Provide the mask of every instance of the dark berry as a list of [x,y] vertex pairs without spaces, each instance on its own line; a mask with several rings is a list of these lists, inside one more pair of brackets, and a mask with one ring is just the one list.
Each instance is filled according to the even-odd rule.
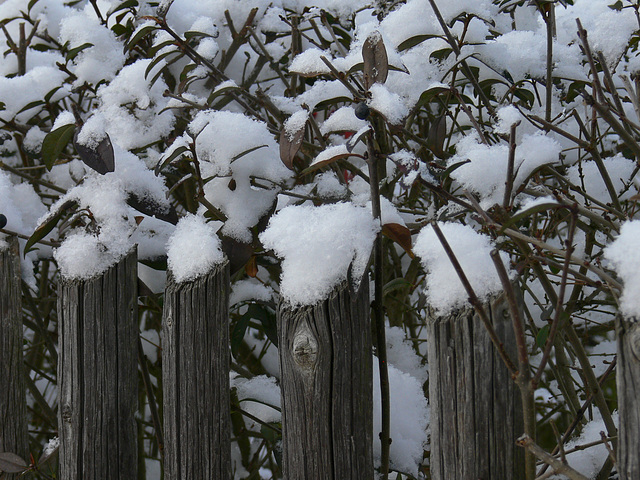
[[360,119],[365,120],[369,117],[370,111],[369,107],[364,103],[358,103],[355,108],[355,113],[356,117]]
[[7,219],[5,215],[1,214],[0,215],[0,228],[4,228],[5,227],[7,223]]

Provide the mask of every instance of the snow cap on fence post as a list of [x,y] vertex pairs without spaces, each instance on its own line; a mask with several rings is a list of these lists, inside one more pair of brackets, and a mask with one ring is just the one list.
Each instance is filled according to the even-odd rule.
[[[420,257],[422,265],[428,273],[426,280],[426,293],[429,304],[440,314],[445,314],[464,305],[468,299],[468,295],[453,266],[431,226],[427,226],[420,231],[414,246],[414,252]],[[490,251],[494,248],[490,237],[476,232],[471,226],[451,223],[438,223],[477,296],[481,299],[485,299],[494,293],[498,292],[502,289],[502,285],[490,257]],[[508,253],[504,252],[499,252],[505,265],[509,263]]]
[[208,273],[214,266],[223,262],[225,258],[221,248],[221,243],[213,223],[207,223],[204,217],[192,214],[188,214],[179,221],[174,232],[170,238],[167,245],[168,266],[177,282],[180,283],[193,280]]
[[358,284],[365,271],[375,237],[379,227],[374,220],[369,209],[345,203],[316,206],[288,206],[272,217],[266,230],[259,237],[265,247],[274,250],[275,254],[282,259],[281,296],[293,307],[314,304],[326,298],[339,283],[348,279],[350,265],[352,279]]

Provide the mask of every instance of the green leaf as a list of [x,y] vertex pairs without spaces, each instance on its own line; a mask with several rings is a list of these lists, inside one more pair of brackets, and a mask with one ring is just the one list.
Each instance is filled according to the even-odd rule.
[[177,50],[170,50],[159,55],[152,60],[147,67],[144,75],[146,79],[151,72],[162,60],[171,55],[177,54],[181,56],[181,52]]
[[178,147],[166,158],[160,161],[156,166],[154,170],[155,174],[157,175],[161,172],[164,167],[172,162],[179,157],[180,157],[185,153],[190,151],[189,147],[183,145]]
[[[267,425],[261,425],[261,433],[264,439],[274,444],[281,440],[282,436],[277,430],[281,430],[281,426],[277,423],[272,422]],[[275,428],[269,428],[268,425],[271,425]]]
[[88,42],[73,48],[68,51],[65,57],[67,62],[72,60],[81,52],[86,49],[94,46],[94,44]]
[[107,16],[109,17],[115,13],[122,10],[135,7],[139,5],[137,0],[125,0],[125,1],[116,6],[111,10],[108,12]]
[[417,35],[409,38],[400,43],[397,48],[399,52],[409,49],[427,40],[434,38],[440,38],[440,35],[427,34],[422,35]]
[[230,163],[232,163],[237,160],[245,156],[254,151],[269,146],[265,144],[262,145],[259,145],[248,149],[237,154],[231,158]]
[[533,206],[525,209],[519,212],[502,225],[501,232],[525,218],[530,216],[536,213],[539,213],[547,210],[556,209],[560,206],[558,202],[552,201],[540,203]]
[[44,100],[37,100],[32,102],[31,102],[24,106],[16,115],[31,109],[45,104]]
[[138,30],[129,41],[126,45],[125,50],[126,51],[133,49],[143,38],[152,32],[159,28],[155,25],[150,24],[143,27]]
[[514,90],[513,94],[525,105],[529,108],[533,105],[535,101],[535,97],[534,93],[526,89],[522,88],[519,88]]
[[445,171],[439,174],[438,176],[442,178],[443,181],[450,176],[451,173],[457,169],[465,164],[470,163],[469,159],[463,161],[457,162],[448,167]]
[[73,137],[76,127],[74,124],[66,124],[52,131],[45,136],[41,150],[42,160],[48,171],[50,171],[62,152]]
[[176,43],[176,41],[172,38],[170,39],[162,42],[156,45],[155,45],[149,49],[148,54],[150,56],[155,56],[159,51],[168,46],[177,44]]
[[235,85],[230,85],[223,87],[214,89],[207,99],[207,104],[209,105],[218,97],[229,93],[236,90],[239,90],[239,87]]
[[245,334],[250,322],[251,318],[246,312],[236,323],[231,333],[230,338],[231,350],[233,357],[237,359],[238,354],[240,346],[243,340]]
[[407,279],[401,278],[395,278],[383,286],[383,296],[385,296],[393,291],[400,290],[407,287],[411,287],[411,283],[406,280]]
[[46,237],[51,232],[58,222],[67,211],[72,209],[77,208],[77,202],[74,200],[68,200],[58,207],[56,211],[48,216],[35,230],[29,239],[28,239],[24,249],[24,255],[33,249],[32,247],[38,242]]
[[536,344],[542,349],[544,349],[550,330],[550,324],[547,324],[540,329],[536,337]]
[[216,35],[212,35],[204,32],[196,31],[188,31],[184,33],[185,39],[189,40],[193,38],[212,38],[214,39],[218,37]]
[[432,102],[434,98],[443,93],[451,92],[450,88],[442,85],[438,85],[430,88],[422,92],[418,101],[418,106],[422,106],[428,104]]
[[128,29],[124,26],[120,24],[116,24],[111,27],[112,32],[118,37],[126,33]]

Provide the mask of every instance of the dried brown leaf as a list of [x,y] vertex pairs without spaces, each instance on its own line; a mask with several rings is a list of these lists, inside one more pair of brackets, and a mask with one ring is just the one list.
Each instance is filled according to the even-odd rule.
[[389,238],[401,246],[411,258],[414,258],[414,254],[412,250],[412,242],[410,230],[406,226],[396,223],[390,223],[382,225],[382,233]]
[[280,135],[279,145],[280,149],[280,157],[285,166],[293,171],[293,162],[302,144],[305,128],[299,130],[291,137],[284,127]]
[[387,52],[380,33],[375,31],[369,35],[364,44],[362,49],[363,63],[364,83],[367,90],[375,83],[379,83],[383,84],[387,78],[389,68]]

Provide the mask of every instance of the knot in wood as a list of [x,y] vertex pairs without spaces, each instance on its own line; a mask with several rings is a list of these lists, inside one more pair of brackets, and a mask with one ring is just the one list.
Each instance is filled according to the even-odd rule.
[[296,332],[293,339],[293,357],[296,364],[303,369],[308,370],[312,370],[315,366],[318,354],[318,344],[317,340],[307,325],[302,325]]
[[170,328],[171,328],[173,324],[172,317],[170,316],[168,316],[165,321],[167,327]]
[[67,405],[63,407],[61,413],[61,417],[64,422],[71,423],[72,411],[71,407]]

